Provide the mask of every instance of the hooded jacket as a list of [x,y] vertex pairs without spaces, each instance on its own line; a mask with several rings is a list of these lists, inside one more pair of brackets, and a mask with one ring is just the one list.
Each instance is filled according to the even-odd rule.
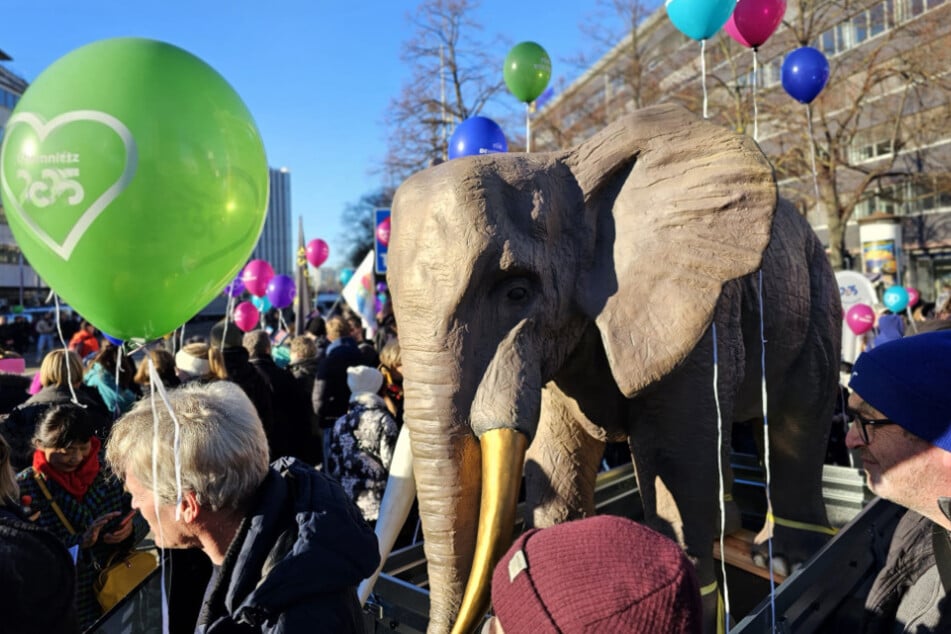
[[[916,634],[920,632],[951,632],[951,600],[947,589],[951,584],[951,532],[913,511],[907,510],[899,522],[889,545],[886,563],[876,576],[865,603],[865,615],[861,630],[865,634]],[[951,518],[951,499],[943,497],[938,499],[938,505],[945,516]]]
[[360,581],[373,573],[380,561],[376,536],[336,482],[296,459],[282,458],[274,463],[259,490],[251,510],[244,518],[221,566],[212,577],[196,628],[196,634],[221,634],[227,632],[260,632],[270,634],[306,632],[343,634],[364,631],[361,611],[355,590]]

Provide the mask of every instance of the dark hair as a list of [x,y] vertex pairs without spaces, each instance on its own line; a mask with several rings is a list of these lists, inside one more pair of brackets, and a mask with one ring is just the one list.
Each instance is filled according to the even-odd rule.
[[115,345],[107,340],[93,359],[91,365],[98,364],[111,376],[115,379],[117,360],[121,359],[120,364],[120,370],[118,378],[118,387],[125,389],[129,389],[134,383],[137,369],[133,360],[127,354],[122,354],[119,348]]
[[36,446],[52,449],[58,449],[65,448],[75,443],[86,443],[94,435],[95,424],[85,407],[71,403],[54,405],[45,412],[39,421],[34,432],[33,441]]
[[315,337],[322,337],[326,336],[326,327],[325,320],[319,316],[309,318],[303,330]]

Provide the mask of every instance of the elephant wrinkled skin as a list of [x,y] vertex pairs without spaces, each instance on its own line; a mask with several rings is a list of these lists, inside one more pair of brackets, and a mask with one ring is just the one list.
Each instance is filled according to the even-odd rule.
[[[633,113],[572,150],[538,154],[497,154],[453,160],[415,174],[399,188],[393,206],[388,278],[400,332],[406,408],[429,572],[431,633],[474,628],[488,604],[485,573],[510,543],[515,500],[524,464],[529,525],[543,526],[592,514],[594,481],[605,441],[629,438],[648,523],[677,537],[698,566],[702,587],[715,582],[712,552],[718,518],[718,418],[728,439],[731,421],[762,416],[760,306],[762,300],[774,516],[819,526],[828,525],[821,495],[821,471],[837,378],[841,307],[833,274],[814,232],[789,204],[778,200],[772,169],[751,139],[699,120],[678,107],[662,106]],[[826,540],[826,535],[776,526],[774,552],[802,562]],[[473,568],[476,572],[463,606],[463,590]],[[704,598],[708,609],[715,604],[715,592]]]

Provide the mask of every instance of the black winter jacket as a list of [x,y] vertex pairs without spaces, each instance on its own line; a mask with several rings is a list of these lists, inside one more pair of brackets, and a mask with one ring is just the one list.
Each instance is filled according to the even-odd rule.
[[274,425],[271,438],[272,457],[294,456],[305,460],[309,458],[305,451],[310,442],[310,426],[313,415],[311,401],[311,392],[302,392],[290,371],[280,368],[271,357],[251,357],[250,363],[263,379],[271,391],[273,407]]
[[295,634],[301,632],[342,634],[364,632],[362,614],[356,594],[356,586],[375,571],[379,558],[376,536],[337,482],[294,458],[283,458],[274,463],[259,490],[256,501],[242,523],[216,576],[211,580],[196,628],[196,634],[221,634],[227,632],[260,632],[268,634]]

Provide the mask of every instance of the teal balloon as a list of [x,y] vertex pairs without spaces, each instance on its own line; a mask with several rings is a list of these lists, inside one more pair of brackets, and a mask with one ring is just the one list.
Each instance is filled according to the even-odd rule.
[[216,71],[195,56],[170,44],[139,38],[117,38],[95,42],[75,50],[50,65],[27,89],[7,122],[0,158],[0,186],[6,215],[16,241],[35,270],[76,311],[118,340],[153,339],[172,331],[204,308],[240,270],[254,247],[264,223],[268,190],[268,172],[264,146],[250,113],[236,92]]
[[885,290],[882,300],[883,304],[893,313],[898,313],[904,310],[908,306],[910,297],[906,289],[900,285],[894,285]]
[[535,100],[545,89],[550,81],[551,73],[551,60],[544,48],[535,42],[525,41],[516,45],[510,50],[505,59],[503,69],[503,78],[510,92],[520,101],[528,103]]
[[257,308],[260,313],[264,313],[272,308],[272,304],[269,298],[265,295],[260,297],[252,296],[250,300],[253,305]]
[[726,24],[736,5],[736,0],[666,0],[666,8],[668,16],[676,28],[689,37],[695,40],[705,40],[710,38]]
[[345,268],[340,271],[338,279],[341,285],[346,285],[350,280],[354,274],[354,269],[350,268]]

